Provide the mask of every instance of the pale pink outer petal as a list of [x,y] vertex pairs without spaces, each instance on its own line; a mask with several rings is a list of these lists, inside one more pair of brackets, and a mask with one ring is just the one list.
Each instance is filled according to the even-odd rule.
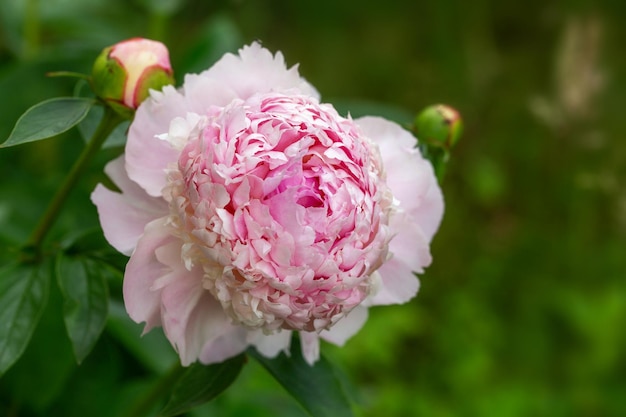
[[400,212],[393,215],[389,225],[394,236],[389,245],[391,257],[378,271],[382,279],[382,285],[378,292],[367,300],[366,305],[377,305],[403,303],[414,297],[419,288],[419,282],[414,272],[421,273],[431,262],[429,244],[442,219],[444,206],[442,193],[439,187],[431,164],[423,158],[415,146],[417,141],[410,133],[394,123],[378,117],[365,117],[355,120],[365,135],[378,145],[386,174],[386,182],[400,206]]
[[378,145],[382,158],[387,177],[386,181],[396,198],[400,201],[402,209],[418,224],[429,242],[437,230],[442,220],[444,208],[443,196],[430,162],[424,159],[415,147],[417,143],[414,136],[397,124],[379,117],[366,116],[355,120],[365,134]]
[[218,363],[235,356],[245,351],[248,345],[246,340],[247,332],[245,328],[241,326],[236,326],[230,324],[224,329],[224,333],[209,341],[205,344],[199,358],[200,362],[207,364]]
[[343,346],[347,340],[357,333],[363,326],[367,320],[368,316],[368,308],[361,306],[357,306],[346,316],[333,325],[329,330],[325,330],[320,333],[320,337],[325,340],[339,346]]
[[148,223],[126,267],[123,285],[123,293],[126,310],[131,318],[137,323],[146,322],[144,333],[156,326],[161,325],[161,298],[162,288],[157,285],[158,280],[171,272],[157,259],[157,250],[162,247],[174,242],[178,239],[171,235],[170,230],[166,225],[167,218],[161,218]]
[[162,92],[151,91],[151,98],[144,101],[137,109],[134,120],[129,129],[127,142],[125,150],[126,170],[130,179],[137,183],[150,195],[156,197],[161,196],[162,190],[166,184],[166,169],[170,163],[175,163],[178,159],[179,151],[170,145],[167,141],[156,138],[156,136],[168,132],[171,121],[177,117],[184,117],[189,110],[184,96],[172,86],[165,86]]
[[282,53],[278,52],[274,55],[268,50],[262,47],[257,41],[239,50],[239,55],[226,54],[210,68],[199,75],[217,80],[234,91],[239,98],[246,99],[255,94],[267,92],[280,92],[287,93],[292,89],[297,90],[297,94],[302,94],[319,98],[319,94],[315,88],[300,76],[296,66],[287,69]]
[[237,93],[219,79],[209,77],[203,74],[186,74],[181,91],[185,98],[189,111],[199,114],[205,114],[210,106],[217,106],[224,107],[235,99],[240,98]]
[[144,333],[158,325],[162,325],[165,334],[179,354],[182,365],[186,366],[199,359],[205,363],[215,363],[236,355],[244,350],[247,345],[245,329],[238,326],[233,326],[220,305],[210,293],[202,287],[203,270],[198,266],[188,271],[181,262],[180,255],[183,241],[172,235],[165,218],[155,220],[147,225],[145,231],[127,265],[123,288],[125,305],[130,317],[137,322],[146,322]]
[[[162,291],[162,307],[161,312],[164,332],[179,354],[182,366],[187,366],[200,358],[202,362],[207,363],[219,362],[243,351],[235,348],[229,349],[226,355],[221,354],[216,347],[206,352],[205,347],[212,344],[218,339],[225,336],[229,336],[233,329],[219,302],[206,290],[202,286],[203,271],[200,267],[196,267],[189,271],[179,261],[172,273]],[[180,260],[181,243],[176,244],[177,254]]]
[[314,332],[306,332],[302,331],[298,334],[300,334],[301,349],[303,357],[308,364],[312,366],[319,358],[320,354],[320,350],[319,335]]
[[247,339],[250,344],[256,347],[257,350],[264,356],[270,358],[276,357],[281,351],[288,353],[291,340],[292,332],[284,330],[280,332],[270,335],[265,335],[260,329],[255,331],[249,331]]
[[129,179],[124,168],[123,156],[108,163],[104,170],[123,193],[112,192],[99,183],[91,195],[92,202],[96,205],[105,237],[110,244],[120,252],[127,255],[131,254],[144,230],[145,225],[155,219],[168,214],[167,203],[161,198],[149,197],[144,190]]
[[381,305],[402,304],[407,302],[415,296],[419,290],[420,284],[419,280],[411,269],[403,262],[396,258],[393,258],[388,261],[377,271],[382,280],[381,286],[375,294],[367,298],[362,304],[368,306]]

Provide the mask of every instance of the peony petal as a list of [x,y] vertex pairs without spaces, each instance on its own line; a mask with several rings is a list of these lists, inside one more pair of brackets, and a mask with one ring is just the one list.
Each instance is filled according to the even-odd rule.
[[283,56],[280,52],[273,56],[269,50],[263,48],[259,43],[255,42],[241,49],[238,56],[231,54],[227,54],[218,61],[209,69],[199,75],[216,80],[233,90],[238,97],[245,100],[255,94],[278,91],[288,94],[288,90],[294,90],[294,94],[303,94],[319,98],[319,94],[312,85],[305,81],[299,74],[296,65],[287,70]]
[[360,330],[367,320],[368,316],[368,308],[361,306],[357,306],[346,316],[333,325],[329,330],[325,330],[320,333],[320,337],[325,340],[339,346],[343,346],[347,340],[357,333]]
[[444,201],[442,191],[437,182],[437,180],[433,173],[428,182],[427,191],[423,197],[420,205],[412,210],[408,211],[411,216],[415,219],[421,227],[424,234],[428,242],[430,242],[437,231],[442,220],[444,209]]
[[432,258],[430,252],[429,244],[421,228],[404,213],[397,213],[391,218],[389,226],[391,231],[394,235],[389,244],[389,250],[393,258],[402,262],[413,271],[417,273],[422,273],[424,268],[430,265]]
[[190,110],[183,95],[171,86],[166,86],[162,92],[151,91],[151,98],[146,100],[140,105],[130,126],[125,150],[126,168],[129,178],[137,183],[151,196],[160,196],[162,190],[166,184],[166,170],[169,164],[177,162],[179,151],[167,142],[156,137],[169,132],[170,122],[178,117],[185,117]]
[[160,247],[165,246],[177,239],[171,235],[170,230],[166,225],[166,218],[161,218],[148,223],[126,267],[123,285],[123,292],[126,309],[130,317],[137,323],[146,322],[144,333],[161,324],[160,312],[161,306],[161,289],[154,288],[157,281],[170,272],[157,258],[156,252]]
[[301,331],[300,333],[301,349],[303,357],[308,364],[312,366],[319,358],[320,354],[320,350],[319,337],[317,333],[313,332],[307,332]]
[[292,333],[291,331],[281,331],[277,333],[269,335],[265,335],[260,329],[255,331],[250,331],[247,338],[248,342],[256,347],[257,350],[264,356],[270,358],[276,357],[281,351],[288,353],[290,345]]
[[214,339],[210,340],[204,347],[199,358],[202,363],[207,364],[218,363],[242,353],[247,348],[248,344],[246,340],[247,333],[244,327],[228,324],[223,334]]
[[109,190],[99,184],[91,195],[91,200],[97,207],[104,234],[108,242],[117,250],[127,255],[131,254],[144,230],[145,225],[155,219],[166,215],[168,211],[166,202],[162,199],[148,196],[138,185],[129,180],[124,169],[122,156],[106,164],[105,172],[121,190],[121,194]]
[[411,269],[403,262],[395,257],[385,262],[377,271],[381,279],[379,290],[362,303],[366,306],[381,305],[400,304],[404,303],[415,297],[419,289],[419,281]]
[[185,75],[184,84],[182,89],[185,99],[190,110],[199,114],[206,114],[207,110],[210,106],[215,106],[224,107],[234,100],[239,98],[236,92],[229,86],[224,84],[222,80],[206,76],[206,72],[199,74],[189,74]]
[[417,143],[415,137],[400,126],[383,118],[367,116],[355,120],[365,134],[379,147],[387,177],[386,181],[396,199],[400,200],[400,205],[404,212],[408,214],[411,220],[419,224],[429,243],[437,230],[442,219],[444,206],[442,193],[437,181],[431,164],[423,158],[415,147]]
[[[165,270],[170,271],[154,282],[151,289],[161,291],[161,320],[165,334],[180,355],[182,365],[187,366],[200,358],[204,363],[211,363],[218,362],[240,353],[245,347],[245,338],[236,335],[240,328],[232,325],[224,312],[220,303],[203,286],[204,270],[200,267],[195,267],[188,271],[181,259],[182,241],[175,239],[160,247],[155,250],[155,256]],[[232,340],[228,344],[229,348],[224,350],[224,340]],[[236,349],[233,343],[237,344],[239,340],[243,347]]]
[[[162,321],[165,334],[180,355],[182,365],[186,366],[195,361],[202,356],[206,345],[209,345],[232,330],[232,326],[221,306],[210,293],[202,287],[203,270],[198,266],[189,271],[180,262],[172,273],[168,285],[162,290]],[[236,355],[238,351],[228,356],[221,359]],[[178,248],[180,253],[180,244]]]

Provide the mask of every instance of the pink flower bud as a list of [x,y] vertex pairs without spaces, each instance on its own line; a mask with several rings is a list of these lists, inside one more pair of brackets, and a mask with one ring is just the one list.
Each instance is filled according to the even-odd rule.
[[164,86],[174,84],[173,73],[169,59],[169,54],[166,46],[159,42],[140,38],[133,38],[105,48],[95,62],[92,72],[92,86],[95,93],[119,113],[127,117],[131,117],[134,111],[144,99],[148,97],[150,89],[159,90]]

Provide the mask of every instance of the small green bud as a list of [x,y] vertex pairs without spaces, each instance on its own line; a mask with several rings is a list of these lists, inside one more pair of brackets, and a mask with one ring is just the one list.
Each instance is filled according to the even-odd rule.
[[159,90],[166,86],[174,83],[173,72],[171,67],[167,48],[160,42],[139,38],[133,38],[116,44],[104,49],[95,61],[92,72],[92,88],[96,95],[102,99],[117,112],[125,117],[130,118],[141,102],[148,97],[150,89]]
[[416,117],[415,121],[414,132],[417,136],[419,140],[418,146],[423,156],[430,161],[434,169],[439,182],[442,182],[445,175],[446,167],[450,157],[450,150],[458,141],[462,133],[463,127],[462,120],[459,113],[452,107],[440,104],[427,107]]
[[415,132],[419,140],[425,142],[431,146],[444,148],[447,152],[454,146],[462,134],[463,126],[462,120],[458,111],[447,105],[440,104],[427,107],[415,118]]

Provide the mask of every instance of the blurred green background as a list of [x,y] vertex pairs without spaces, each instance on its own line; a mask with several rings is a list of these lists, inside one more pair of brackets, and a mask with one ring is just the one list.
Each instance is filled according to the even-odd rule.
[[[272,51],[282,50],[289,65],[300,63],[300,73],[319,89],[324,100],[355,116],[374,112],[406,124],[425,105],[443,102],[458,108],[465,120],[465,133],[454,153],[444,185],[447,206],[444,221],[432,247],[434,262],[424,275],[419,296],[406,305],[372,309],[366,327],[343,348],[324,345],[323,350],[354,383],[359,415],[371,417],[438,416],[626,416],[626,280],[626,243],[625,132],[626,62],[624,55],[626,4],[617,0],[504,2],[493,0],[388,1],[378,2],[319,0],[314,2],[234,0],[1,0],[0,9],[0,141],[7,137],[20,114],[34,103],[50,97],[72,94],[75,80],[45,78],[45,72],[59,70],[87,72],[101,48],[135,35],[163,40],[169,47],[179,83],[183,73],[205,69],[224,53],[257,39]],[[115,320],[123,322],[123,312],[116,312],[94,352],[77,368],[63,334],[59,297],[54,295],[25,357],[0,380],[0,416],[112,416],[154,380],[162,365],[139,360],[129,341],[125,344]],[[55,139],[0,151],[0,262],[12,258],[83,145],[76,130]],[[252,360],[234,385],[217,400],[195,412],[193,416],[303,416],[296,403]],[[101,178],[102,165],[120,151],[114,148],[105,151],[81,183],[56,230],[56,236],[97,225],[96,213],[87,196]]]

